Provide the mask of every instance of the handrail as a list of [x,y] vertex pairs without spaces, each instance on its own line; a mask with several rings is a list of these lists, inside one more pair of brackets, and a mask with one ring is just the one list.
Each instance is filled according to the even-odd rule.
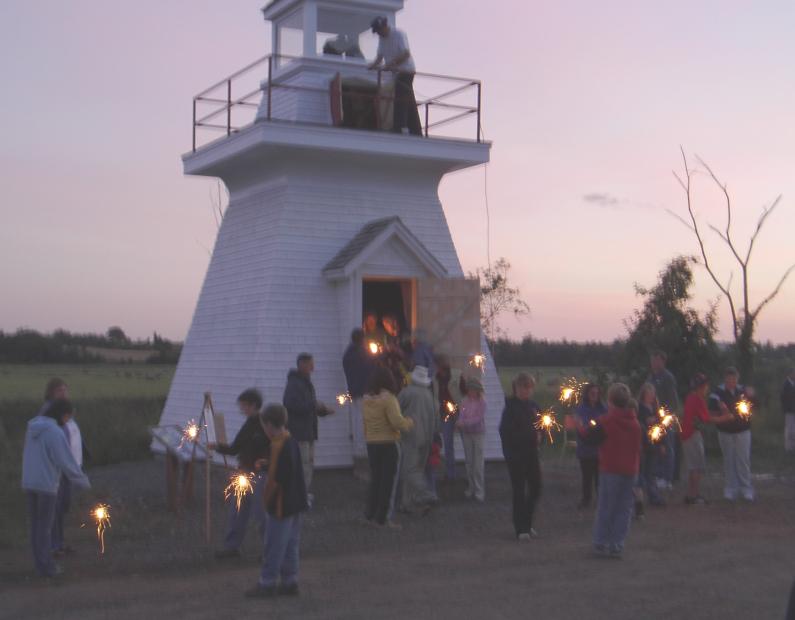
[[[197,148],[197,130],[225,130],[228,136],[253,123],[254,119],[242,124],[232,123],[251,112],[241,112],[265,106],[266,115],[256,120],[278,121],[290,119],[278,118],[273,108],[273,93],[280,90],[330,95],[330,89],[281,82],[283,62],[299,60],[306,57],[270,54],[254,61],[202,91],[193,97],[193,127],[192,146],[194,153]],[[431,129],[463,119],[473,114],[477,114],[477,127],[474,141],[481,142],[481,107],[482,83],[478,80],[431,73],[417,72],[414,79],[440,80],[459,83],[455,87],[438,94],[416,99],[412,102],[424,112],[421,122],[423,134],[429,138]],[[393,72],[378,68],[375,72],[375,94],[366,93],[346,92],[344,96],[359,100],[371,99],[375,108],[376,125],[380,125],[380,104],[384,102],[410,101],[395,96],[394,92],[383,92],[384,74]],[[234,88],[244,76],[267,63],[267,78],[254,89],[241,96],[233,96]],[[469,93],[475,90],[476,102],[472,104],[460,103],[460,97],[472,97]],[[226,115],[225,124],[207,123],[222,114]],[[302,124],[327,125],[314,121],[294,121]],[[361,69],[363,74],[367,65],[349,65]],[[451,102],[446,100],[459,96],[459,101]],[[440,118],[446,112],[457,113]],[[436,111],[431,119],[431,110]],[[198,106],[202,107],[200,115]]]

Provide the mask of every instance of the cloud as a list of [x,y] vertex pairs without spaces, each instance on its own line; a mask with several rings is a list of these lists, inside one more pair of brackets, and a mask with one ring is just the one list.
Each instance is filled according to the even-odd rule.
[[582,199],[588,203],[605,208],[613,208],[617,207],[621,201],[616,197],[608,193],[598,192],[585,194]]

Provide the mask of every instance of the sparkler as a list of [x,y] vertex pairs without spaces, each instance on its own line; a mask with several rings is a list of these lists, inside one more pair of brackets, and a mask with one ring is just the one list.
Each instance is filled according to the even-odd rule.
[[448,413],[444,416],[444,422],[448,422],[458,412],[458,408],[454,403],[450,401],[445,401],[444,406]]
[[596,427],[597,425],[596,421],[593,419],[591,419],[589,423],[591,427]]
[[238,472],[232,476],[228,485],[225,489],[225,499],[235,496],[237,510],[239,512],[244,495],[253,494],[253,487],[252,482],[254,474]]
[[539,416],[535,426],[536,429],[547,433],[550,443],[554,443],[552,434],[553,430],[558,431],[562,429],[561,425],[556,420],[553,410],[549,408],[549,410],[542,412]]
[[97,536],[100,547],[100,555],[104,555],[105,550],[104,533],[107,528],[111,527],[110,516],[110,506],[105,504],[100,504],[91,511],[91,516],[97,521]]
[[744,420],[749,420],[752,414],[752,406],[751,402],[745,399],[742,399],[736,403],[736,411],[739,417]]
[[659,408],[658,415],[660,419],[660,423],[666,433],[671,429],[675,427],[681,428],[679,424],[678,418],[669,412],[665,406]]
[[667,431],[661,424],[657,424],[649,427],[647,435],[650,443],[655,444],[659,443],[665,435]]
[[347,403],[352,402],[352,398],[350,394],[348,393],[344,393],[336,396],[336,400],[339,405],[343,406]]
[[561,383],[560,390],[559,400],[562,404],[570,406],[576,405],[579,400],[582,384],[577,379],[572,377],[567,379]]
[[368,348],[371,355],[377,355],[381,353],[383,349],[383,347],[376,342],[371,340],[368,344]]
[[180,447],[186,442],[194,443],[198,440],[200,432],[200,428],[198,424],[193,420],[191,420],[184,429],[181,444],[180,442]]
[[486,356],[480,353],[479,353],[472,356],[470,360],[470,365],[481,370],[483,370],[485,366]]

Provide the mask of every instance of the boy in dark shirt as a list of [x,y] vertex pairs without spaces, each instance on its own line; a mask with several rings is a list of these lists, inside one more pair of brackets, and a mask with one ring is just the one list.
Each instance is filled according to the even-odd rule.
[[242,414],[247,418],[231,445],[221,444],[213,446],[219,454],[238,456],[239,471],[248,474],[253,474],[252,485],[252,493],[244,495],[240,500],[239,510],[235,496],[228,498],[227,532],[224,541],[224,548],[216,552],[215,557],[219,559],[238,557],[240,547],[245,537],[247,527],[252,511],[258,523],[260,542],[264,540],[267,519],[262,500],[262,494],[265,486],[267,461],[270,450],[270,442],[259,419],[259,415],[262,405],[262,396],[257,389],[246,389],[238,398],[238,405]]
[[258,584],[246,592],[246,597],[269,598],[278,595],[298,596],[298,578],[300,534],[303,514],[308,508],[300,449],[297,442],[286,428],[287,411],[281,404],[269,404],[262,417],[265,432],[271,441],[271,454],[264,497],[268,518],[264,559]]

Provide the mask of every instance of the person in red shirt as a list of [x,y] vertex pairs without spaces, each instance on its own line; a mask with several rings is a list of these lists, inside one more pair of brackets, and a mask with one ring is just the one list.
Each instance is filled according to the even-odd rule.
[[691,383],[692,389],[685,402],[681,434],[682,446],[688,472],[688,490],[683,502],[687,504],[703,504],[707,502],[700,492],[700,482],[706,466],[704,444],[700,428],[707,424],[723,423],[731,420],[732,416],[724,403],[720,403],[720,416],[711,416],[707,408],[706,397],[709,390],[709,384],[706,376],[701,373],[697,373]]

